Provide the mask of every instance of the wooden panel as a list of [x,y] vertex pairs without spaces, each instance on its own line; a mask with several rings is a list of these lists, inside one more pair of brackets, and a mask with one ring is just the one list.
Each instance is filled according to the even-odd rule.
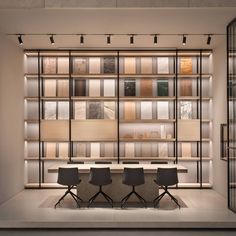
[[96,158],[100,157],[100,143],[91,143],[90,146],[90,157],[92,158]]
[[124,102],[124,119],[127,120],[134,120],[136,119],[136,115],[135,102]]
[[76,140],[80,141],[99,140],[105,140],[116,139],[117,137],[117,123],[116,121],[108,120],[87,120],[83,121],[72,121],[72,130],[71,128],[72,136],[72,141],[76,141]]
[[85,74],[86,72],[86,60],[87,62],[86,58],[74,58],[73,63],[73,73],[76,74]]
[[58,146],[58,157],[68,157],[69,155],[69,151],[68,147],[69,149],[68,143],[59,143]]
[[58,60],[58,72],[56,73],[63,74],[69,74],[69,57],[59,57]]
[[133,143],[125,143],[125,157],[129,157],[127,158],[131,157],[135,157],[135,144]]
[[200,139],[200,120],[178,120],[178,137],[179,141],[199,141]]
[[180,73],[183,74],[192,74],[192,58],[186,57],[181,57],[180,60]]
[[86,96],[86,80],[76,80],[75,83],[75,96]]
[[152,88],[153,90],[152,83],[152,79],[141,79],[140,84],[140,96],[145,97],[150,97],[153,95]]
[[45,150],[46,148],[45,152],[46,151],[45,153],[45,157],[49,158],[56,157],[56,143],[45,143]]
[[63,80],[58,80],[58,89],[57,96],[60,97],[69,97],[69,80],[65,80],[67,79]]
[[182,157],[191,157],[191,143],[187,143],[183,142],[181,145]]
[[50,80],[44,80],[44,96],[47,97],[55,97],[56,95],[56,80],[52,79]]
[[92,74],[100,74],[101,72],[101,64],[100,64],[101,62],[100,57],[93,57],[89,58],[89,73]]
[[192,96],[192,80],[190,79],[181,79],[180,84],[180,96]]
[[44,58],[43,59],[43,73],[46,74],[56,74],[56,58],[54,57],[46,57]]
[[41,121],[41,140],[44,141],[69,141],[69,121],[61,121],[57,120],[53,121],[43,121],[45,120]]
[[152,58],[150,57],[142,57],[141,60],[141,74],[152,74]]
[[135,57],[128,57],[124,58],[124,73],[127,74],[135,74],[136,72],[136,61]]

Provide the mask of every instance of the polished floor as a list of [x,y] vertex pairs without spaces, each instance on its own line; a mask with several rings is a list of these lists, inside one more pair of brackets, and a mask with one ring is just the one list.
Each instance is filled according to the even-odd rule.
[[0,228],[81,228],[133,228],[153,228],[186,228],[236,228],[236,214],[227,209],[227,204],[226,199],[214,191],[205,189],[201,190],[192,190],[180,189],[171,191],[181,204],[181,210],[170,200],[168,196],[164,198],[159,208],[154,209],[150,203],[146,209],[137,203],[129,203],[125,209],[121,209],[116,202],[114,209],[103,203],[99,203],[90,208],[83,204],[81,208],[77,208],[70,196],[64,200],[58,208],[54,210],[54,204],[60,197],[64,193],[63,189],[44,190],[25,190],[0,206]]

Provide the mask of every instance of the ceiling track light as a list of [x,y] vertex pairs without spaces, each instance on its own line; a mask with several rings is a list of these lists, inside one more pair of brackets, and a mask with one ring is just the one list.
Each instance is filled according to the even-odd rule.
[[130,44],[134,44],[134,35],[131,35],[130,38]]
[[54,45],[55,43],[53,35],[50,36],[50,41],[51,45]]
[[156,45],[158,40],[157,37],[157,35],[155,33],[153,40],[154,45]]
[[111,35],[107,35],[107,44],[111,44]]
[[212,40],[210,33],[207,38],[207,45],[210,45],[211,43],[211,38]]
[[23,45],[22,35],[19,35],[18,38],[19,45]]
[[187,38],[186,35],[183,35],[182,41],[182,45],[186,45]]
[[84,43],[84,35],[82,33],[80,36],[80,44],[83,45]]

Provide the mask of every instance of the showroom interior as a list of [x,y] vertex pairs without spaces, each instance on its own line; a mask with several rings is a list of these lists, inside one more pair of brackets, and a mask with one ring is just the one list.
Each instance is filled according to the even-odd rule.
[[[162,1],[158,0],[91,0],[87,1],[73,0],[28,0],[14,1],[0,0],[0,7],[0,145],[0,234],[8,235],[33,233],[37,235],[45,234],[92,235],[98,234],[111,235],[157,235],[183,235],[199,233],[203,235],[220,235],[225,232],[234,235],[236,222],[235,169],[234,157],[235,153],[235,114],[234,93],[236,33],[236,2],[232,0],[203,1],[185,0]],[[59,172],[62,167],[77,168],[81,182],[73,184],[72,194],[55,205],[67,190],[67,185],[59,182]],[[158,202],[153,201],[165,190],[165,184],[158,184],[157,169],[171,168],[176,170],[177,182],[168,185],[168,193]],[[109,181],[91,181],[92,169],[109,169]],[[129,184],[124,179],[126,169],[136,169],[142,170]],[[93,198],[97,192],[102,196]],[[84,200],[79,202],[77,196]]]

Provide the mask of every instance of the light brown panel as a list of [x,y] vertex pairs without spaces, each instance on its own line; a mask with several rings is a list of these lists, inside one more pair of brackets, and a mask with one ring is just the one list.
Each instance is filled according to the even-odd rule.
[[124,73],[127,74],[135,74],[136,72],[136,61],[135,57],[128,57],[124,58]]
[[180,84],[180,96],[192,96],[192,80],[190,79],[181,79]]
[[181,58],[180,59],[180,73],[183,74],[192,74],[192,58],[190,57],[183,57]]
[[63,80],[58,80],[58,89],[57,96],[60,97],[68,97],[69,95],[69,80],[65,80],[67,79]]
[[136,119],[136,115],[135,102],[124,102],[124,119],[127,120],[134,120]]
[[152,74],[152,58],[150,57],[142,57],[141,60],[141,74]]
[[191,157],[191,143],[182,143],[181,146],[182,153],[182,157]]
[[178,140],[181,141],[199,141],[200,139],[200,121],[199,119],[197,120],[178,120]]
[[44,58],[43,59],[43,73],[46,74],[56,74],[56,58],[54,57],[46,57]]
[[41,141],[69,141],[69,121],[59,120],[52,120],[54,121],[49,120],[45,121],[41,121]]
[[117,138],[117,121],[111,120],[81,120],[79,121],[72,121],[71,125],[72,127],[71,129],[72,141],[84,141],[99,140],[99,141],[115,139]]
[[152,79],[141,79],[140,84],[140,96],[145,97],[151,97],[153,95],[152,92]]

